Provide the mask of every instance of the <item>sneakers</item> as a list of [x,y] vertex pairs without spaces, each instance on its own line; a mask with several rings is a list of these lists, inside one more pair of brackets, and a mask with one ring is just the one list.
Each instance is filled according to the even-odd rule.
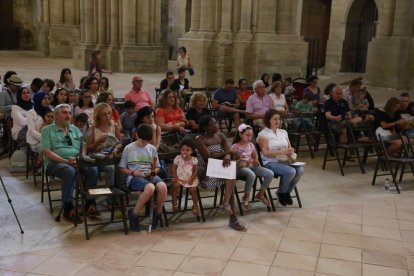
[[134,212],[133,208],[129,208],[131,209],[128,209],[128,217],[130,225],[130,227],[131,231],[139,232],[140,230],[139,219],[137,215]]
[[229,203],[223,203],[223,204],[219,206],[219,211],[222,213],[229,215],[233,215],[233,212]]

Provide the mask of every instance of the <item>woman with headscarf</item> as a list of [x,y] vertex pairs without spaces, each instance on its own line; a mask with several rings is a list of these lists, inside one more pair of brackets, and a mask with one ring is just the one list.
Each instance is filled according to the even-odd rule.
[[43,120],[44,115],[50,111],[50,97],[48,93],[43,92],[39,92],[34,95],[33,102],[34,100],[33,108],[27,112],[27,123],[28,129],[26,137],[27,143],[30,144],[32,151],[37,152],[41,151],[40,144],[41,135],[40,131],[44,123],[44,118]]
[[13,126],[11,130],[13,140],[20,142],[25,141],[26,137],[27,129],[27,112],[33,107],[33,103],[31,101],[31,97],[29,89],[25,87],[20,87],[17,91],[16,99],[17,97],[17,103],[12,106],[11,112],[11,116],[13,120]]

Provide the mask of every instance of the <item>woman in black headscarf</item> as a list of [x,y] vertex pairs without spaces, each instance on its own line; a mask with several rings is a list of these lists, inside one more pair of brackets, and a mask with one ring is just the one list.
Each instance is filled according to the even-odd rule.
[[31,97],[29,89],[25,87],[22,87],[17,90],[16,99],[17,97],[17,104],[12,105],[11,116],[13,120],[13,126],[11,131],[13,140],[21,142],[26,140],[27,126],[27,111],[33,108],[33,104],[31,101]]

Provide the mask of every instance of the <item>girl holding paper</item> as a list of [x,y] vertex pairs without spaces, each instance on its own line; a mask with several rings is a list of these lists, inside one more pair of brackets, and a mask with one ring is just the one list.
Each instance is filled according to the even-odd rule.
[[232,152],[229,144],[224,134],[218,132],[218,128],[216,122],[216,120],[209,115],[203,115],[199,121],[199,129],[201,134],[195,138],[198,163],[198,170],[199,184],[202,188],[209,189],[213,189],[222,185],[225,185],[225,192],[223,202],[219,209],[230,216],[229,226],[237,231],[246,231],[245,226],[239,222],[235,213],[234,194],[233,194],[235,182],[235,179],[212,178],[206,175],[207,169],[208,159],[211,158],[223,160],[222,164],[224,169],[230,166],[231,160],[237,159],[238,155],[236,152]]
[[264,167],[265,167],[273,171],[275,175],[281,176],[281,179],[279,187],[277,191],[277,196],[280,203],[284,206],[293,204],[290,194],[300,179],[304,171],[302,166],[292,166],[281,162],[291,156],[296,155],[293,148],[292,148],[286,131],[279,128],[281,125],[281,119],[279,111],[270,108],[264,115],[264,123],[266,127],[258,135],[257,141],[261,149],[261,156]]

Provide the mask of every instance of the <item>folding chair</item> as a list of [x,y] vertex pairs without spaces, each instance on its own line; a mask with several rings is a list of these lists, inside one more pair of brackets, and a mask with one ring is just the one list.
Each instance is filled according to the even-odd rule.
[[[192,210],[188,208],[188,202],[189,200],[193,200],[192,196],[190,196],[190,189],[184,187],[180,185],[180,189],[178,197],[178,204],[180,211],[180,213],[191,211]],[[197,186],[198,202],[199,215],[196,218],[199,223],[200,221],[200,213],[202,222],[205,222],[205,218],[204,209],[199,189]],[[182,205],[183,193],[185,189],[184,208],[181,208]]]
[[44,163],[45,162],[42,162],[41,175],[41,184],[42,182],[41,189],[41,203],[45,202],[44,201],[44,193],[46,192],[48,197],[48,201],[50,210],[50,213],[53,213],[53,205],[52,207],[53,202],[59,202],[63,199],[60,198],[52,199],[51,193],[57,191],[61,191],[61,184],[58,188],[53,187],[53,189],[50,184],[50,178],[54,177],[56,176],[47,173],[47,168],[45,168]]
[[[402,155],[397,157],[389,156],[387,150],[385,142],[381,135],[378,135],[379,146],[378,149],[378,156],[373,178],[372,185],[376,185],[376,178],[379,176],[391,175],[392,180],[395,185],[397,192],[400,193],[399,183],[401,183],[403,176],[405,167],[407,164],[411,167],[411,171],[414,173],[413,165],[414,161],[414,158],[409,157],[406,146],[403,146],[403,151]],[[378,173],[379,167],[382,164],[388,172]],[[402,167],[399,180],[397,183],[397,178],[399,166],[400,164]],[[403,140],[401,134],[398,138]],[[392,165],[395,165],[395,169],[393,171]]]
[[[235,185],[234,192],[238,206],[240,214],[242,217],[244,215],[244,211],[240,197],[239,193],[244,193],[244,191],[238,191],[237,186],[238,185]],[[254,203],[259,201],[255,198],[257,189],[257,182],[259,181],[261,185],[262,181],[262,178],[256,176],[256,178],[253,185],[253,191],[251,194],[251,200],[249,200],[249,203]],[[266,196],[266,192],[264,196],[268,199],[273,197],[271,195],[270,189],[267,189],[267,194]],[[272,211],[271,206],[267,206],[267,209],[269,212]],[[236,180],[245,181],[245,179],[241,178],[239,178]],[[273,208],[273,211],[275,211],[275,208]]]
[[31,149],[30,144],[27,144],[26,147],[26,178],[27,180],[29,176],[29,172],[31,169],[32,173],[35,187],[36,185],[37,187],[37,181],[35,163],[35,159],[36,155],[35,154]]
[[[78,214],[79,202],[79,195],[80,195],[84,226],[85,230],[85,236],[88,241],[90,237],[89,232],[89,227],[94,226],[103,225],[107,225],[111,223],[117,223],[122,222],[125,235],[129,234],[128,233],[127,220],[126,221],[124,198],[125,200],[126,195],[123,191],[114,187],[109,187],[105,185],[92,188],[85,187],[85,180],[86,176],[82,169],[90,165],[85,162],[81,162],[78,166],[78,171],[81,172],[77,174],[78,181],[76,181],[77,185],[75,200],[75,214]],[[110,221],[101,221],[92,223],[88,222],[88,216],[87,212],[85,208],[87,201],[91,200],[95,200],[102,197],[109,198],[112,203],[112,208],[98,211],[102,212],[109,211],[110,213]],[[121,220],[114,220],[115,206],[114,201],[119,202],[122,218]],[[75,221],[75,228],[77,225],[77,221]],[[115,184],[118,181],[115,179]]]

